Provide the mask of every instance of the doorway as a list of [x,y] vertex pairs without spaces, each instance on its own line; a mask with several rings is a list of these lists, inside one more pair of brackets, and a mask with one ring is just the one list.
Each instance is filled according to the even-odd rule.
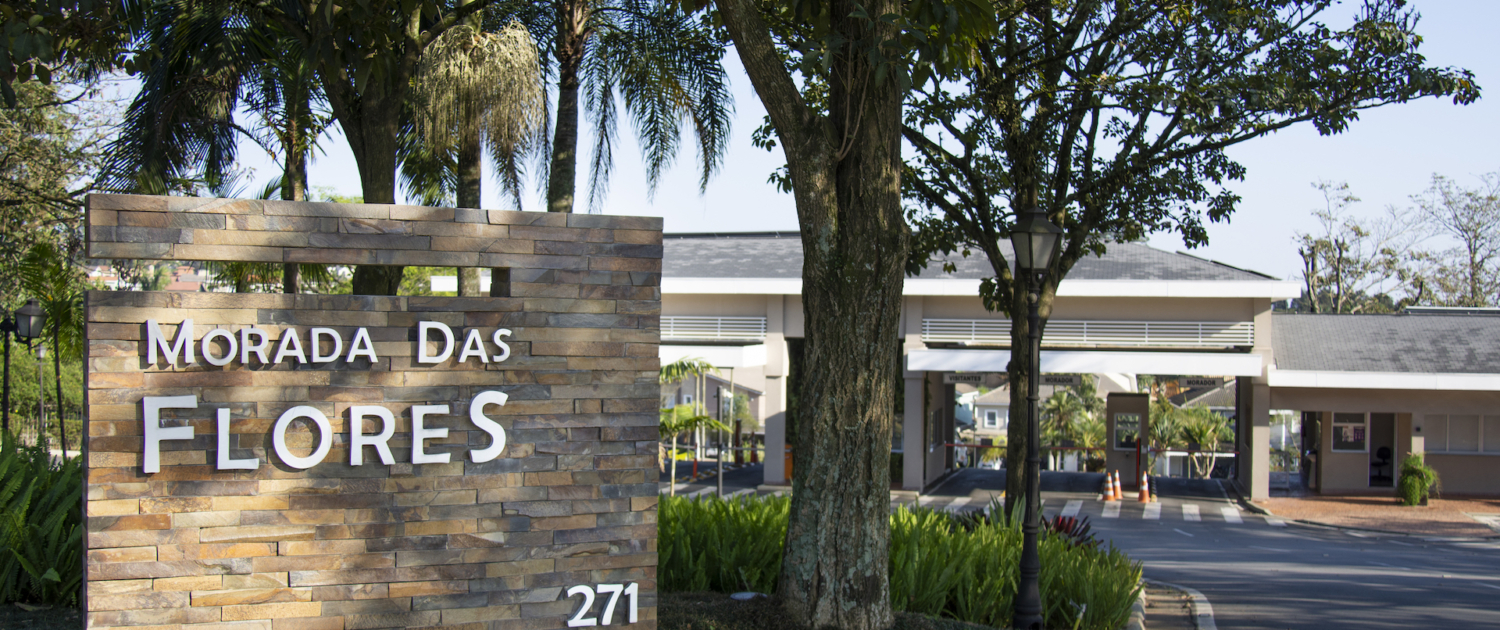
[[1395,413],[1371,413],[1369,418],[1370,426],[1370,470],[1369,483],[1370,487],[1393,487],[1395,475]]
[[1300,434],[1301,438],[1300,451],[1299,474],[1302,487],[1311,490],[1317,489],[1318,485],[1317,464],[1321,430],[1321,412],[1311,411],[1302,411],[1301,416],[1301,427]]

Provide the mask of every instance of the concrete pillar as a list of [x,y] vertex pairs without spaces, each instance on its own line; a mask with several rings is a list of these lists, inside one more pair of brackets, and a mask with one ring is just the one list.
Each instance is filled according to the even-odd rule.
[[[1269,498],[1270,438],[1270,387],[1262,383],[1254,383],[1253,388],[1250,422],[1244,423],[1249,427],[1248,440],[1250,449],[1248,487],[1252,500]],[[1243,450],[1240,457],[1244,457]]]
[[904,336],[903,350],[904,406],[901,422],[903,459],[902,489],[919,491],[923,488],[927,448],[926,432],[927,421],[925,402],[926,372],[915,372],[904,370],[905,355],[911,351],[926,349],[921,337],[921,324],[923,305],[922,297],[907,297],[903,298],[902,329]]
[[902,488],[906,490],[922,490],[925,456],[926,452],[924,430],[926,425],[924,407],[925,372],[908,372],[904,382],[904,390],[905,402],[903,411],[902,432],[903,465],[902,478]]
[[785,485],[787,481],[785,471],[787,376],[789,369],[789,360],[785,337],[784,297],[780,295],[767,296],[766,316],[767,320],[767,333],[765,341],[767,348],[766,381],[764,426],[765,430],[765,454],[763,470],[763,483],[769,485]]

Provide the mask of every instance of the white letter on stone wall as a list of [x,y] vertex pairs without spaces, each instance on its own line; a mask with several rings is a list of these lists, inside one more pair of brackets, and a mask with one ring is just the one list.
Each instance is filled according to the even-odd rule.
[[[314,363],[329,363],[337,360],[342,353],[342,340],[339,334],[331,328],[316,327],[311,329],[310,334],[309,349]],[[323,336],[332,337],[333,351],[326,355],[321,354],[321,340]]]
[[193,330],[193,319],[184,319],[180,324],[177,337],[173,345],[169,346],[156,320],[147,319],[146,324],[148,343],[148,364],[157,364],[157,349],[160,348],[164,359],[170,364],[175,364],[180,353],[184,357],[184,363],[194,363],[194,356],[192,344]]
[[[240,330],[241,360],[242,364],[249,366],[250,356],[253,351],[261,364],[269,364],[266,354],[269,343],[269,336],[267,332],[257,327],[252,327]],[[250,341],[250,336],[255,336],[257,341],[254,345]]]
[[508,397],[506,393],[495,391],[484,391],[476,394],[471,403],[469,413],[472,423],[491,435],[492,443],[488,448],[470,451],[471,460],[476,463],[481,463],[493,460],[500,456],[506,446],[506,432],[502,426],[485,416],[483,412],[484,406],[488,404],[503,406],[507,401]]
[[[448,359],[453,352],[454,338],[452,330],[446,325],[440,322],[424,321],[418,323],[417,359],[419,363],[440,363]],[[442,333],[445,340],[441,351],[437,356],[427,355],[427,343],[428,335],[430,330],[437,330]]]
[[[160,409],[196,409],[198,405],[196,396],[186,396],[154,397],[143,397],[144,438],[143,469],[144,473],[156,473],[160,471],[160,443],[165,440],[192,440],[194,436],[194,429],[191,425],[175,427],[161,427],[160,422]],[[179,339],[185,338],[180,335]]]
[[492,337],[492,341],[501,349],[501,354],[492,356],[492,361],[497,362],[502,362],[511,356],[511,348],[502,340],[502,336],[507,336],[512,334],[511,330],[504,328],[496,330]]
[[[321,463],[330,450],[333,442],[332,428],[326,416],[319,409],[309,406],[297,406],[286,411],[278,419],[273,429],[273,447],[278,457],[289,466],[300,469],[306,469]],[[286,443],[286,431],[292,421],[300,418],[309,418],[317,425],[320,435],[318,445],[312,454],[306,457],[298,457],[291,454]]]
[[[374,446],[382,463],[386,465],[394,465],[394,459],[387,442],[392,437],[395,426],[395,418],[389,409],[379,406],[350,406],[349,411],[351,436],[350,443],[350,466],[358,466],[363,464],[363,446]],[[383,429],[377,435],[367,436],[363,434],[363,419],[368,416],[380,417]]]
[[290,327],[284,330],[276,355],[272,363],[279,363],[288,357],[295,357],[299,363],[307,363],[306,356],[303,351],[300,340],[295,329]]
[[366,328],[360,327],[356,332],[350,346],[350,351],[346,360],[351,362],[358,356],[367,356],[371,363],[377,363],[378,359],[375,352],[368,332]]
[[483,363],[489,363],[489,358],[486,354],[481,335],[476,328],[469,329],[458,358],[458,362],[462,363],[472,357],[476,357]]
[[227,408],[216,409],[218,453],[216,470],[256,470],[260,464],[258,458],[252,457],[248,459],[230,459],[230,431],[231,413]]
[[[226,329],[217,328],[208,332],[201,340],[201,353],[205,361],[214,366],[222,366],[227,365],[235,359],[238,352],[238,345],[233,333]],[[212,340],[219,337],[224,338],[227,343],[227,352],[222,356],[217,358],[212,355]]]
[[446,438],[449,432],[447,428],[433,429],[425,429],[423,424],[426,414],[445,415],[450,413],[449,405],[415,405],[411,407],[412,419],[412,464],[441,463],[450,463],[450,452],[427,454],[424,450],[424,440],[429,439],[439,439]]

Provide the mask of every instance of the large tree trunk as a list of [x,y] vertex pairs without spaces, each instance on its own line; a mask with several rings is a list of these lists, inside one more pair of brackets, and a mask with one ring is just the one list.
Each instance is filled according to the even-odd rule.
[[558,63],[558,87],[557,110],[548,185],[547,203],[549,212],[573,212],[575,200],[579,114],[579,73],[584,55],[584,27],[588,14],[588,3],[577,0],[557,0],[557,31],[554,55]]
[[[888,363],[899,351],[899,315],[909,235],[900,206],[900,115],[903,96],[894,77],[877,80],[866,50],[850,43],[834,52],[826,116],[805,103],[783,65],[754,4],[748,0],[719,0],[718,5],[736,48],[771,118],[787,158],[804,246],[803,287],[807,361],[802,384],[810,394],[800,398],[795,430],[798,459],[778,594],[791,616],[805,626],[850,629],[886,628],[894,622],[889,600],[889,459],[898,379]],[[857,5],[846,0],[834,0],[832,28],[848,42],[881,41],[897,34],[885,23],[849,17]],[[895,2],[883,0],[862,7],[873,16],[900,11]]]
[[[377,79],[372,78],[360,98],[357,112],[350,112],[351,104],[334,95],[343,93],[343,87],[324,78],[325,92],[330,95],[330,103],[348,141],[359,171],[363,202],[373,204],[395,204],[397,142],[404,89],[373,85]],[[360,265],[355,268],[352,281],[352,293],[356,295],[397,295],[405,267],[396,266]]]

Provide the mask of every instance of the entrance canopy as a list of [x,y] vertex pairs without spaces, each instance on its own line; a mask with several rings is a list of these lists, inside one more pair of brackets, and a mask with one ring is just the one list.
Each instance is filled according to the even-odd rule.
[[[1230,376],[1259,376],[1263,374],[1263,358],[1256,354],[1155,352],[1104,352],[1073,350],[1044,350],[1041,354],[1041,370],[1046,373],[1200,374]],[[915,371],[1005,372],[1011,356],[1010,350],[944,349],[910,351],[906,358],[906,369]],[[664,361],[667,346],[662,346]]]

